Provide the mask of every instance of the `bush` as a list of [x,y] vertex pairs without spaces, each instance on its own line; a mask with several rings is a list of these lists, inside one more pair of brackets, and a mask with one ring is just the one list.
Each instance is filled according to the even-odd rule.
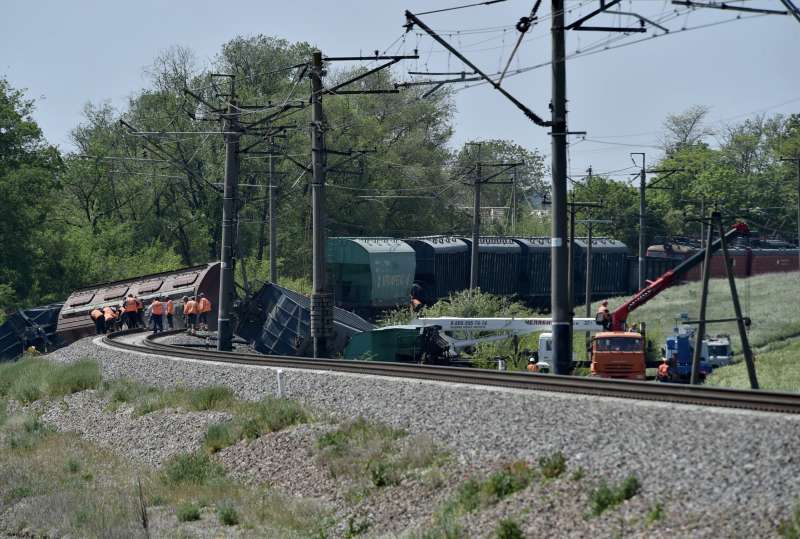
[[220,523],[227,526],[233,526],[239,524],[239,517],[238,513],[232,505],[224,504],[220,505],[217,512]]
[[52,430],[39,420],[39,418],[31,416],[26,416],[20,421],[11,426],[10,430],[7,437],[7,443],[10,448],[16,450],[27,450],[32,449],[42,440],[52,433]]
[[173,485],[182,484],[204,485],[214,480],[224,478],[224,471],[220,465],[214,462],[205,454],[180,454],[175,456],[165,464],[163,472],[163,477],[166,482]]
[[200,411],[207,410],[215,410],[231,403],[235,398],[232,392],[229,388],[221,386],[213,386],[211,387],[197,389],[189,393],[189,407],[194,410]]
[[636,495],[640,488],[640,483],[636,476],[630,475],[623,482],[615,486],[610,486],[604,481],[592,492],[590,497],[591,515],[598,516],[608,509],[613,508]]
[[524,489],[530,484],[534,473],[524,461],[518,461],[505,466],[500,470],[490,475],[483,485],[482,489],[482,494],[491,503],[498,501],[514,493]]
[[523,539],[523,535],[522,531],[517,523],[510,519],[504,519],[499,522],[495,532],[495,537],[498,539]]
[[566,469],[566,460],[562,452],[557,452],[549,456],[541,457],[539,460],[539,466],[543,477],[550,479],[556,478],[562,475]]
[[200,519],[200,509],[197,505],[190,503],[184,503],[177,508],[176,513],[177,518],[179,522],[183,522],[196,521]]

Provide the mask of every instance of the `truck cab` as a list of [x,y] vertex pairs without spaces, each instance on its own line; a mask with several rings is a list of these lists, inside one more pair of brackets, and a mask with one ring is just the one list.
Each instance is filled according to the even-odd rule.
[[729,335],[717,335],[713,337],[707,337],[703,342],[703,355],[707,360],[711,367],[715,368],[732,364],[733,355]]
[[629,331],[613,331],[596,333],[591,339],[591,376],[645,380],[645,364],[644,339],[640,333]]

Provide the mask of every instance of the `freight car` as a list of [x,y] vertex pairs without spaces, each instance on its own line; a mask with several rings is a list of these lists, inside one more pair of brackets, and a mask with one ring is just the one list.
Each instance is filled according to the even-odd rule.
[[[730,250],[734,275],[740,278],[769,273],[796,271],[799,270],[798,249],[784,242],[756,239],[748,241],[744,238],[740,241],[733,243]],[[700,245],[686,241],[665,242],[649,247],[647,251],[648,257],[682,261],[698,251]],[[717,278],[725,277],[724,257],[718,252],[711,258],[711,278]],[[696,281],[702,279],[699,266],[687,274],[685,280]]]
[[404,240],[414,250],[416,261],[414,276],[414,280],[422,300],[426,304],[431,304],[442,298],[446,298],[453,293],[468,288],[470,275],[470,249],[466,242],[458,238],[437,236],[439,237],[430,237],[415,238]]
[[[129,294],[133,294],[147,303],[157,297],[163,296],[178,301],[185,296],[192,296],[202,293],[209,298],[214,306],[218,304],[220,263],[216,262],[172,271],[148,275],[112,282],[93,285],[74,291],[67,299],[59,313],[56,334],[67,344],[84,337],[95,334],[95,327],[89,316],[92,309],[108,306],[119,306],[124,298]],[[216,330],[216,317],[209,318],[209,329]],[[178,315],[176,322],[181,326],[181,321]]]

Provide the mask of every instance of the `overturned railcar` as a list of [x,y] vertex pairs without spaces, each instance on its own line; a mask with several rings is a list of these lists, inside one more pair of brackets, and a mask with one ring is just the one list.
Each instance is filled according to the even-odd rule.
[[[119,307],[126,296],[132,294],[140,299],[146,304],[158,297],[164,296],[176,302],[176,319],[177,327],[182,327],[182,304],[181,299],[185,296],[194,296],[201,293],[210,299],[214,308],[218,306],[220,270],[220,262],[214,262],[172,271],[153,274],[112,282],[92,285],[75,291],[67,298],[60,312],[56,333],[67,343],[94,334],[96,329],[88,314],[94,309],[109,306]],[[209,329],[216,330],[216,316],[209,317]]]

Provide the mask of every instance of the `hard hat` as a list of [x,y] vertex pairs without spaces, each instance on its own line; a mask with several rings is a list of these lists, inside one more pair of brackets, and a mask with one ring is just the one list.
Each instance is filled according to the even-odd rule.
[[663,357],[662,360],[662,362],[667,362],[668,360],[668,358],[667,357]]
[[530,359],[529,357],[529,363],[533,363],[535,362],[535,358],[531,357]]

